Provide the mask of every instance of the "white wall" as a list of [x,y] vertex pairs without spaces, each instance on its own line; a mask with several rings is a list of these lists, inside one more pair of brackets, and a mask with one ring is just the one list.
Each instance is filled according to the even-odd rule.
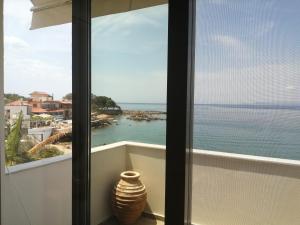
[[114,144],[95,148],[92,150],[91,167],[91,225],[97,225],[101,222],[109,218],[112,215],[110,202],[111,198],[111,191],[114,185],[119,179],[120,173],[126,169],[125,152],[126,154],[126,145],[122,142]]
[[164,196],[165,188],[165,146],[139,143],[127,142],[127,151],[126,158],[127,170],[133,170],[137,171],[141,173],[141,181],[145,184],[147,191],[147,205],[145,211],[149,213],[164,217],[164,205],[165,194]]
[[[72,189],[72,168],[71,155],[64,155],[10,167],[6,174],[3,177],[3,218],[2,225],[71,225]],[[125,161],[126,145],[121,142],[114,144],[100,147],[92,149],[91,178],[91,224],[96,225],[111,216],[110,197],[110,192],[114,184],[119,178],[120,173],[126,169],[126,159]]]
[[65,155],[51,158],[16,166],[9,168],[9,173],[4,176],[3,185],[2,185],[4,193],[2,197],[3,205],[2,214],[3,212],[3,225],[60,225],[71,225],[72,182],[71,177],[72,168],[70,155]]
[[25,116],[31,115],[30,114],[30,110],[31,112],[30,108],[32,107],[24,105],[22,106],[11,106],[7,105],[6,107],[5,105],[5,111],[8,110],[10,110],[10,118],[13,118],[13,116],[18,114],[22,111]]
[[261,157],[244,156],[234,154],[218,153],[206,151],[195,151],[198,153],[194,155],[192,198],[192,221],[197,224],[210,225],[252,225],[256,224],[271,225],[300,225],[300,161],[279,160]]
[[[194,150],[193,159],[192,209],[192,223],[202,225],[251,225],[255,224],[274,225],[280,225],[284,224],[293,225],[300,225],[300,161],[287,160],[234,154],[201,150]],[[165,195],[164,197],[165,183],[165,155],[164,146],[151,145],[145,144],[127,142],[127,168],[136,170],[142,173],[141,178],[146,185],[148,192],[148,201],[150,208],[145,210],[159,215],[164,215]]]

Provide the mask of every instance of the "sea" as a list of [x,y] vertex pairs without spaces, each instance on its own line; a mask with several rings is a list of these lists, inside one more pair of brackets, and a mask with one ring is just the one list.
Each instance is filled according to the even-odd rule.
[[[233,105],[211,104],[198,104],[194,105],[193,128],[193,149],[199,149],[217,151],[242,154],[297,160],[300,160],[300,107],[296,106],[252,105]],[[92,130],[92,147],[113,143],[120,141],[133,141],[154,144],[166,145],[166,120],[158,120],[149,122],[128,120],[125,116],[120,116],[116,118],[117,122],[107,127]],[[166,104],[152,104],[120,103],[121,109],[126,110],[155,111],[166,112]]]

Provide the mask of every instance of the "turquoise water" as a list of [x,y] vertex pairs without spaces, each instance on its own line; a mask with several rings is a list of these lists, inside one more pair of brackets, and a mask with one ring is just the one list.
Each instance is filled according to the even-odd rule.
[[[134,141],[155,144],[165,144],[166,130],[166,120],[158,120],[149,122],[143,121],[139,121],[127,120],[124,116],[120,116],[116,118],[118,120],[117,124],[103,128],[97,129],[92,129],[92,146],[96,146],[113,143],[119,141]],[[147,111],[153,110],[165,112],[166,110],[166,104],[118,104],[124,110],[140,110]]]
[[[300,110],[297,108],[281,107],[263,107],[239,106],[201,105],[195,105],[194,110],[194,148],[253,155],[292,159],[300,160]],[[92,146],[102,145],[125,140],[156,144],[165,144],[166,132],[166,121],[139,122],[128,120],[124,117],[120,116],[117,124],[104,128],[92,130]],[[166,111],[166,106],[163,104],[120,104],[122,109],[137,110],[151,110]]]

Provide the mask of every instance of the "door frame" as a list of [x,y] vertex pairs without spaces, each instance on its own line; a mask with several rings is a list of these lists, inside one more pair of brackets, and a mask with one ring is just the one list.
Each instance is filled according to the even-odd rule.
[[[191,171],[192,167],[191,156],[192,145],[193,103],[194,71],[195,7],[195,0],[169,0],[168,49],[168,60],[167,103],[166,168],[165,180],[166,184],[165,195],[165,225],[182,225],[191,223]],[[72,7],[72,68],[73,118],[72,148],[73,153],[72,162],[72,225],[90,225],[90,191],[91,155],[90,150],[91,146],[90,107],[91,85],[91,0],[73,0]]]
[[72,225],[90,225],[90,163],[91,159],[90,154],[91,143],[90,112],[91,74],[91,36],[91,0],[73,0],[72,5]]
[[191,199],[192,193],[191,188],[192,166],[193,127],[194,82],[194,62],[195,40],[195,0],[170,0],[169,3],[168,62],[167,100],[167,124],[166,157],[166,168],[165,211],[165,225],[184,224],[191,224]]

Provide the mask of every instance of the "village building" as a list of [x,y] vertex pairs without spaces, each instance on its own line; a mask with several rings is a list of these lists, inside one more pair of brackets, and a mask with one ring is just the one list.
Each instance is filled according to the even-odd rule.
[[49,115],[53,116],[56,120],[67,120],[72,119],[72,102],[68,100],[53,100],[53,96],[52,96],[45,92],[39,92],[35,91],[30,94],[31,97],[26,101],[21,99],[16,101],[11,102],[5,105],[5,119],[11,123],[15,121],[20,113],[21,111],[23,114],[23,120],[22,127],[26,128],[30,128],[33,121],[30,122],[31,118],[31,115]]
[[30,101],[30,105],[31,103],[33,107],[32,109],[32,113],[38,115],[42,114],[46,114],[51,115],[57,119],[63,119],[67,120],[72,118],[72,102],[63,100],[63,101],[58,100],[54,100],[50,99],[52,100],[39,101],[41,102],[34,101]]
[[23,115],[23,120],[22,127],[25,128],[29,128],[30,126],[30,116],[32,112],[32,105],[27,102],[29,101],[18,100],[9,103],[5,105],[5,119],[8,121],[15,121],[18,117],[20,114],[21,111]]
[[30,94],[32,103],[33,102],[40,102],[49,101],[53,100],[53,96],[52,96],[45,92],[41,92],[35,91],[31,93]]
[[72,102],[63,100],[62,101],[58,100],[54,100],[52,96],[45,92],[41,92],[35,91],[30,94],[29,104],[33,105],[32,106],[32,113],[36,115],[46,114],[51,115],[55,118],[63,120],[64,119],[71,119],[72,117]]

